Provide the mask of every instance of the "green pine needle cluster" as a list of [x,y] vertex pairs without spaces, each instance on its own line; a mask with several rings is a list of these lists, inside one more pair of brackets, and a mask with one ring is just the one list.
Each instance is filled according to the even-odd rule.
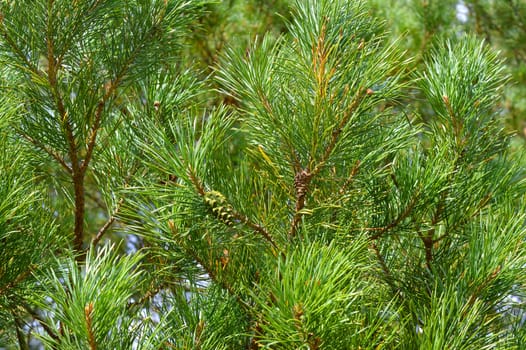
[[521,155],[509,130],[518,128],[519,94],[521,46],[501,54],[494,50],[522,37],[521,28],[509,31],[494,16],[509,6],[516,10],[507,20],[520,21],[524,9],[513,1],[464,1],[468,19],[457,19],[458,2],[346,0],[270,1],[95,0],[85,1],[45,0],[0,1],[0,348],[111,349],[522,349],[526,345],[524,319],[526,186]]

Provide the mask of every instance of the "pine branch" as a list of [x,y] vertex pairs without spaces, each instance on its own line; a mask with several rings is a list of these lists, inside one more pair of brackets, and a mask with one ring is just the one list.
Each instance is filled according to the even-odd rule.
[[[98,102],[95,114],[94,124],[92,125],[90,134],[88,138],[86,149],[86,154],[80,166],[80,170],[83,174],[87,169],[91,160],[96,143],[98,133],[100,129],[102,120],[102,116],[107,100],[115,90],[117,88],[112,87],[108,93]],[[109,84],[112,86],[114,84]]]
[[305,203],[305,197],[308,191],[308,187],[313,177],[317,175],[322,170],[332,153],[336,145],[340,138],[341,133],[355,111],[365,96],[372,94],[368,89],[359,88],[351,104],[344,114],[337,127],[333,129],[330,142],[329,142],[321,159],[317,162],[312,171],[308,169],[304,169],[296,173],[294,181],[296,192],[296,200],[295,211],[289,231],[289,237],[294,237],[296,233],[299,223],[303,215],[301,211],[304,209]]
[[488,286],[498,277],[502,267],[499,264],[490,275],[486,279],[483,283],[479,285],[476,289],[470,296],[467,302],[467,306],[464,310],[464,311],[461,315],[462,319],[466,317],[467,312],[468,312],[479,297],[484,288]]
[[[92,158],[97,141],[97,135],[101,128],[104,110],[108,102],[114,95],[137,58],[142,51],[146,49],[149,43],[157,31],[157,25],[152,26],[143,39],[142,44],[135,47],[129,56],[124,62],[116,76],[110,82],[105,85],[105,93],[97,104],[94,117],[94,121],[90,129],[90,132],[85,143],[86,151],[84,159],[81,161],[78,156],[79,152],[78,146],[76,142],[70,120],[57,84],[57,74],[60,67],[60,59],[55,57],[54,50],[54,45],[51,32],[52,28],[52,21],[53,0],[48,0],[48,19],[46,40],[47,44],[48,74],[48,79],[57,107],[63,126],[64,124],[65,134],[69,149],[69,155],[72,162],[71,171],[72,179],[74,184],[75,210],[74,247],[76,251],[82,253],[78,255],[79,262],[84,259],[83,247],[84,235],[85,199],[85,191],[84,178],[87,170]],[[164,19],[164,11],[163,14],[158,20],[159,24]]]
[[121,68],[119,72],[113,79],[113,80],[105,84],[105,93],[99,101],[96,108],[94,122],[91,128],[90,134],[86,142],[86,154],[80,168],[84,173],[88,167],[92,157],[94,149],[96,145],[97,135],[100,129],[104,110],[109,100],[113,97],[120,86],[124,78],[133,64],[136,58],[139,54],[142,48],[140,45],[139,49],[134,50],[133,52]]
[[215,217],[224,224],[231,227],[233,223],[232,219],[236,219],[253,230],[261,235],[273,246],[274,250],[272,251],[273,255],[277,256],[279,248],[269,232],[262,226],[253,222],[245,215],[238,212],[229,204],[224,196],[220,192],[214,191],[209,191],[204,194],[203,198],[205,202],[210,208]]
[[0,288],[0,296],[11,290],[11,289],[15,287],[25,280],[32,272],[35,266],[31,265],[30,265],[27,270],[24,271],[20,274],[13,280],[8,283],[2,288]]
[[103,96],[99,101],[96,108],[94,122],[91,128],[90,134],[86,142],[86,154],[80,166],[80,169],[84,174],[89,165],[96,145],[97,135],[101,127],[103,113],[108,101],[112,98],[120,85],[123,79],[133,62],[133,57],[136,55],[132,55],[121,69],[118,75],[110,82],[105,85],[105,92]]
[[84,313],[88,335],[88,341],[90,346],[90,350],[96,350],[97,346],[94,333],[93,332],[92,320],[93,312],[93,304],[91,301],[90,303],[86,305],[84,309]]
[[360,160],[356,160],[356,161],[348,177],[344,183],[341,187],[338,192],[341,196],[342,195],[346,192],[347,188],[351,183],[354,179],[358,171],[361,164]]
[[75,140],[73,129],[58,86],[57,75],[60,68],[57,63],[54,51],[54,45],[52,31],[52,21],[55,17],[53,11],[54,0],[48,0],[47,28],[46,37],[48,67],[47,78],[59,115],[61,124],[63,125],[66,139],[69,151],[68,151],[71,162],[71,176],[73,181],[74,189],[75,220],[74,221],[74,240],[73,245],[76,252],[79,253],[77,256],[78,261],[82,261],[84,257],[82,248],[84,235],[85,199],[84,177],[85,173],[82,169],[79,163],[78,152],[78,146]]
[[461,137],[463,127],[463,123],[461,118],[458,117],[452,107],[449,99],[447,95],[442,95],[442,99],[445,105],[447,112],[449,115],[451,119],[452,124],[454,133],[455,133],[455,139],[457,146],[457,147],[462,148],[462,144],[465,143],[466,140]]
[[3,37],[11,49],[21,61],[22,61],[32,74],[41,78],[44,78],[44,74],[38,69],[38,67],[31,63],[28,57],[21,49],[16,43],[6,30],[4,23],[4,19],[3,14],[0,13],[0,28]]
[[380,251],[376,243],[377,242],[372,241],[370,245],[374,252],[378,262],[383,272],[384,272],[385,280],[393,292],[394,293],[399,294],[399,289],[396,285],[395,283],[395,279],[391,271],[387,265],[385,260]]
[[433,233],[431,231],[431,237],[428,232],[425,236],[420,230],[417,231],[418,235],[422,242],[424,246],[425,258],[427,268],[430,270],[432,269],[433,253],[433,242],[432,235]]
[[424,246],[426,263],[427,267],[431,270],[433,258],[433,247],[437,240],[433,239],[436,231],[436,226],[441,219],[442,214],[444,210],[446,197],[448,192],[444,190],[441,195],[438,203],[430,223],[431,227],[426,233],[425,235],[418,229],[418,235],[422,242]]
[[365,97],[372,94],[371,90],[360,87],[356,93],[354,98],[352,102],[348,108],[345,112],[340,122],[336,128],[332,132],[331,139],[325,150],[325,151],[322,157],[317,163],[312,172],[314,176],[319,173],[325,165],[332,153],[336,145],[340,138],[341,133],[360,104]]
[[365,228],[366,231],[379,231],[375,234],[368,238],[373,241],[378,239],[384,235],[388,231],[393,228],[397,226],[405,219],[410,215],[413,209],[416,205],[418,203],[419,195],[417,192],[412,198],[410,202],[403,211],[397,218],[387,225],[383,227]]
[[71,166],[66,163],[63,157],[49,147],[37,140],[24,133],[20,133],[21,136],[38,148],[44,151],[45,152],[53,158],[71,175],[73,170],[72,170]]
[[49,336],[58,343],[60,343],[60,338],[47,324],[37,312],[27,305],[27,304],[23,303],[22,306],[31,316],[34,320],[38,321],[40,325]]
[[99,242],[103,236],[109,229],[112,225],[116,219],[116,217],[124,201],[124,198],[121,198],[117,204],[112,214],[108,219],[106,223],[101,227],[97,234],[93,239],[90,246],[95,247]]
[[21,350],[29,350],[28,341],[25,339],[24,334],[22,330],[24,326],[22,320],[13,313],[12,314],[14,320],[16,333],[19,346]]
[[74,239],[73,245],[75,250],[78,254],[76,260],[80,262],[84,260],[85,256],[83,249],[84,231],[85,205],[85,196],[84,179],[83,174],[75,173],[74,169],[73,181],[74,185],[75,210]]
[[275,250],[273,253],[276,257],[277,256],[277,252],[281,250],[280,249],[271,235],[265,228],[258,224],[254,223],[246,216],[235,211],[233,211],[232,215],[237,219],[258,233],[266,239],[272,246]]
[[194,170],[191,165],[188,165],[187,173],[190,180],[199,194],[200,196],[204,197],[206,194],[204,187],[201,182],[198,178]]

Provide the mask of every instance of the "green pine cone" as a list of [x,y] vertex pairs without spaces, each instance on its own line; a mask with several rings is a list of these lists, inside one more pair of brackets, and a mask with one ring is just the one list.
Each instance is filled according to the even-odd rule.
[[232,226],[234,223],[233,209],[228,203],[226,199],[220,192],[216,191],[210,191],[205,193],[204,197],[204,201],[206,205],[210,208],[213,215],[219,220],[228,226]]

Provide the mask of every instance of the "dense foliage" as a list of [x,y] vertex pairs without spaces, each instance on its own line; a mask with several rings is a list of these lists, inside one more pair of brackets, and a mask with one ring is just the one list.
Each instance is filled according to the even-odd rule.
[[526,343],[523,300],[525,281],[525,184],[521,158],[526,8],[520,1],[457,1],[233,0],[217,2],[173,0],[49,0],[15,1],[0,1],[0,70],[1,74],[0,153],[0,348],[102,349],[523,349]]

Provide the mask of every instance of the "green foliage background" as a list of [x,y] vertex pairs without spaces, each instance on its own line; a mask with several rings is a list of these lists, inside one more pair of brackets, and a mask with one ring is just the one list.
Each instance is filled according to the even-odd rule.
[[0,348],[111,349],[524,349],[525,186],[522,153],[524,134],[526,4],[519,0],[437,1],[433,0],[305,1],[62,0],[0,1]]

